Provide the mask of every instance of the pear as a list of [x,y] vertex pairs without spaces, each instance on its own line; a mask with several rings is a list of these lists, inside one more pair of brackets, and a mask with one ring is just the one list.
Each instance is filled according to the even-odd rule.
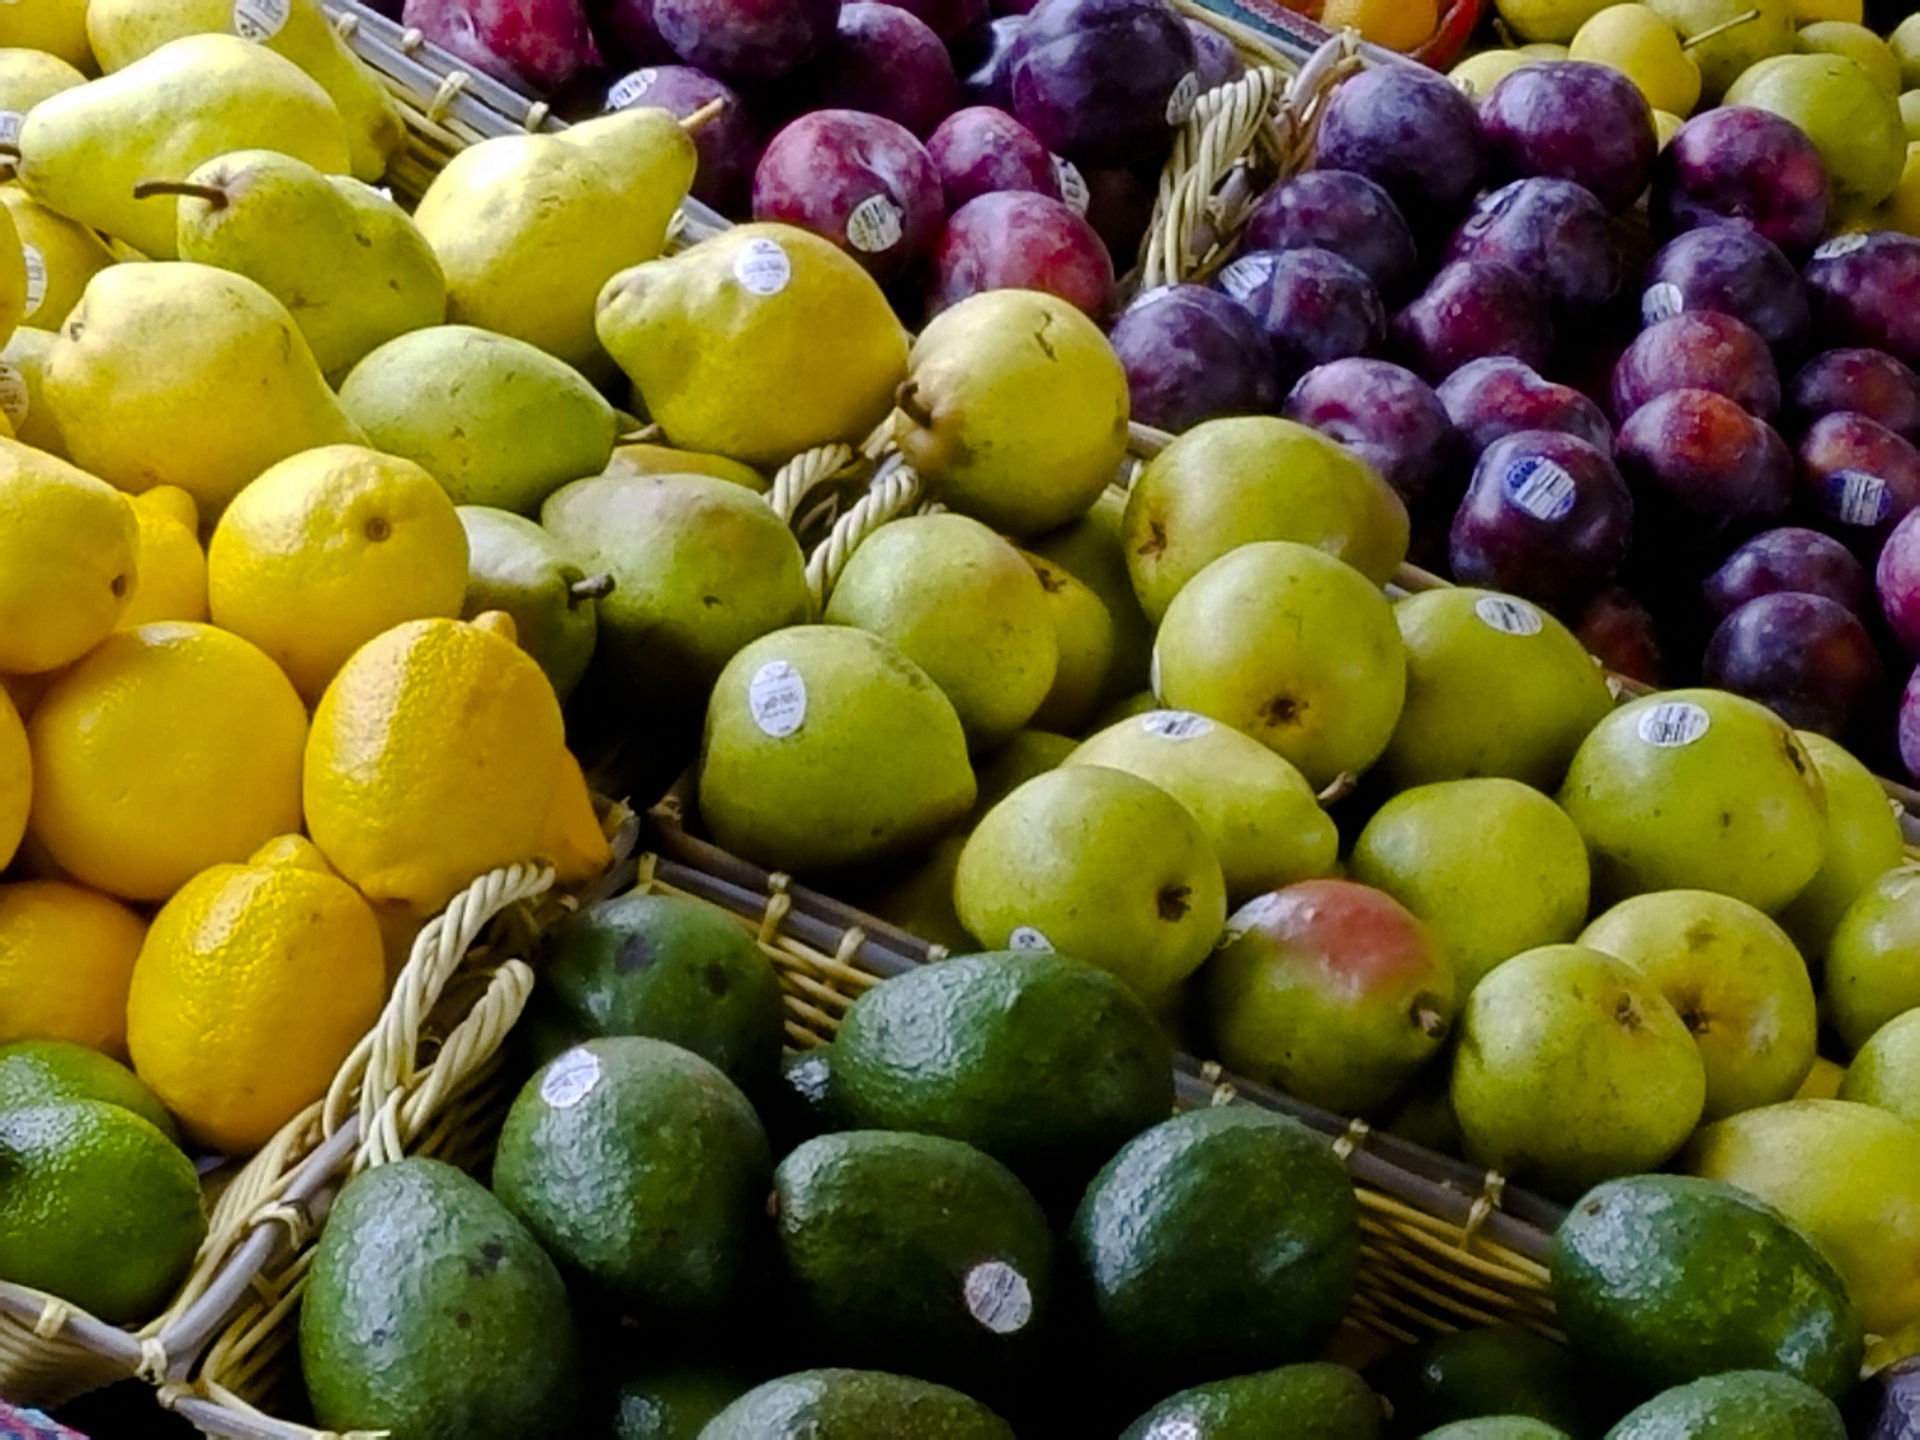
[[1249,734],[1295,765],[1312,785],[1323,788],[1343,773],[1361,773],[1376,761],[1394,731],[1405,696],[1407,662],[1391,608],[1381,592],[1360,572],[1315,548],[1287,540],[1245,544],[1209,564],[1173,598],[1155,646],[1156,693],[1167,706],[1205,714]]
[[408,138],[403,111],[376,75],[355,56],[319,0],[89,0],[85,22],[93,51],[104,71],[120,71],[168,42],[196,34],[230,32],[267,47],[298,66],[328,93],[346,124],[353,175],[371,184],[381,179],[391,161],[404,150]]
[[1710,102],[1719,100],[1742,73],[1768,57],[1782,54],[1793,49],[1794,37],[1790,0],[1647,0],[1649,7],[1679,33],[1688,56],[1701,72],[1703,98]]
[[[0,48],[0,123],[0,137],[11,143],[17,141],[19,120],[32,107],[50,96],[86,84],[87,76],[73,65],[55,55],[37,49],[21,48]],[[4,22],[0,20],[0,33],[4,33]]]
[[712,689],[698,778],[699,814],[723,847],[767,868],[808,876],[843,872],[909,858],[936,840],[970,809],[976,793],[963,733],[951,705],[925,672],[880,638],[845,626],[799,626],[765,635],[735,654]]
[[270,150],[247,150],[225,155],[194,170],[183,182],[148,182],[142,194],[178,196],[176,241],[180,258],[246,274],[282,302],[300,327],[325,375],[340,376],[376,347],[400,335],[443,323],[446,310],[446,281],[432,251],[400,206],[352,176],[328,176],[299,159]]
[[1285,540],[1313,546],[1347,562],[1377,584],[1386,584],[1405,558],[1410,528],[1405,504],[1371,467],[1335,442],[1296,422],[1272,417],[1236,417],[1203,422],[1180,436],[1146,466],[1129,495],[1122,532],[1127,564],[1143,610],[1152,620],[1162,619],[1177,592],[1210,562],[1249,541]]
[[46,368],[58,335],[25,325],[18,328],[0,352],[0,412],[4,412],[18,440],[64,460],[70,458],[66,441],[45,394]]
[[1115,624],[1100,596],[1063,567],[1035,555],[1021,552],[1040,582],[1054,626],[1058,660],[1053,683],[1029,722],[1044,729],[1078,734],[1098,710],[1114,655]]
[[1013,546],[977,521],[954,513],[899,519],[872,534],[853,552],[827,603],[823,618],[829,623],[855,626],[887,639],[928,674],[949,698],[974,749],[991,749],[1025,725],[1052,688],[1059,653],[1052,615],[1038,577]]
[[1789,903],[1819,871],[1825,847],[1827,801],[1819,773],[1796,734],[1772,712],[1749,700],[1715,689],[1669,691],[1629,703],[1604,718],[1579,747],[1559,794],[1560,803],[1581,831],[1592,854],[1596,892],[1609,901],[1648,891],[1679,888],[1715,890],[1772,913]]
[[1810,962],[1823,960],[1829,940],[1850,904],[1877,879],[1903,862],[1906,843],[1893,805],[1877,777],[1835,741],[1815,732],[1799,731],[1799,737],[1820,774],[1828,801],[1828,822],[1821,866],[1813,879],[1779,915],[1780,922]]
[[1875,1031],[1840,1077],[1836,1098],[1875,1106],[1889,1111],[1912,1124],[1920,1125],[1920,1008],[1897,1015]]
[[37,203],[16,185],[0,185],[0,203],[8,211],[20,240],[25,280],[22,321],[46,331],[58,330],[80,298],[92,276],[116,261],[95,232]]
[[0,9],[0,46],[27,48],[46,52],[89,74],[97,69],[86,31],[87,0],[19,0]]
[[25,315],[31,293],[30,279],[25,250],[10,210],[0,222],[0,344],[12,334]]
[[1129,394],[1124,370],[1100,329],[1070,302],[1033,290],[993,290],[973,295],[939,314],[921,333],[911,350],[908,381],[900,393],[896,438],[903,453],[946,504],[1013,536],[1031,536],[1071,522],[1087,512],[1115,476],[1128,442]]
[[1769,110],[1805,130],[1827,166],[1837,209],[1844,211],[1874,207],[1891,196],[1901,177],[1906,157],[1905,125],[1896,98],[1879,87],[1861,64],[1841,54],[1774,55],[1742,73],[1727,91],[1726,103]]
[[984,950],[1046,949],[1111,971],[1143,998],[1156,999],[1194,973],[1212,949],[1226,915],[1222,869],[1199,825],[1179,802],[1148,780],[1103,766],[1078,763],[1047,772],[1016,788],[980,820],[963,849],[955,876],[955,908],[962,922]]
[[304,338],[282,305],[255,282],[230,272],[186,262],[114,265],[94,276],[47,358],[44,392],[76,465],[132,493],[168,483],[188,491],[211,520],[238,491],[271,465],[302,451],[331,444],[366,444],[366,438],[329,391]]
[[1140,607],[1128,571],[1121,535],[1127,495],[1117,486],[1107,488],[1083,518],[1025,543],[1032,553],[1059,566],[1088,586],[1103,603],[1114,625],[1113,652],[1098,704],[1108,707],[1148,687],[1154,628]]
[[769,488],[769,479],[753,468],[724,456],[688,451],[651,443],[633,443],[617,445],[603,473],[615,475],[700,474],[732,482],[761,493]]
[[1827,1019],[1849,1054],[1860,1048],[1876,1030],[1896,1016],[1920,1005],[1920,971],[1913,958],[1920,949],[1920,870],[1904,865],[1869,883],[1844,913],[1828,942],[1824,975]]
[[799,543],[761,499],[743,487],[703,475],[583,478],[557,490],[542,507],[541,522],[587,571],[612,575],[616,588],[599,604],[595,671],[604,675],[617,696],[643,699],[653,707],[696,715],[711,686],[737,652],[762,635],[807,621],[811,605]]
[[885,296],[866,271],[833,244],[808,232],[783,225],[740,225],[670,257],[635,266],[614,277],[599,296],[597,326],[601,343],[632,382],[639,402],[675,447],[717,453],[764,469],[779,466],[802,451],[837,441],[859,442],[889,413],[896,388],[906,375],[907,339]]
[[348,169],[347,130],[328,94],[291,62],[259,46],[229,35],[198,35],[171,42],[120,72],[52,97],[33,108],[21,127],[19,176],[26,193],[49,208],[122,241],[155,260],[177,256],[174,205],[135,199],[134,186],[145,180],[182,180],[201,164],[224,153],[251,147],[281,150],[332,173]]
[[1230,904],[1241,904],[1261,893],[1332,873],[1338,849],[1338,830],[1299,771],[1267,747],[1228,726],[1189,712],[1158,710],[1122,721],[1095,734],[1075,750],[1066,763],[1101,765],[1131,773],[1160,787],[1182,804],[1197,821],[1220,862]]
[[874,889],[856,891],[852,899],[858,908],[930,944],[941,945],[954,954],[972,953],[976,946],[954,911],[953,894],[954,877],[966,838],[960,835],[949,835],[941,839],[925,859],[902,875],[891,877]]
[[613,408],[576,370],[525,342],[470,327],[448,325],[412,331],[381,346],[354,367],[340,387],[340,402],[378,448],[413,460],[434,475],[458,505],[481,505],[532,515],[552,492],[567,482],[601,473],[607,466],[619,424]]
[[597,638],[597,602],[612,592],[614,581],[605,574],[589,575],[558,540],[532,521],[510,512],[479,506],[461,506],[457,510],[469,544],[468,583],[461,617],[468,620],[490,611],[502,611],[513,617],[518,644],[539,663],[563,703],[586,672]]
[[989,756],[980,759],[976,765],[978,792],[973,816],[976,820],[1025,782],[1062,765],[1078,746],[1070,737],[1030,727],[1018,732]]
[[449,318],[527,341],[579,369],[598,369],[606,363],[595,329],[596,301],[603,287],[616,273],[660,254],[671,219],[690,186],[697,157],[692,137],[663,109],[635,109],[591,119],[559,133],[495,137],[460,151],[430,184],[415,213],[415,221],[441,261],[448,281]]

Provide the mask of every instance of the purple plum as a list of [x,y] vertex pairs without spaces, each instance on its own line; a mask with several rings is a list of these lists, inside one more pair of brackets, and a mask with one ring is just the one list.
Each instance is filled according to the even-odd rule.
[[1473,103],[1458,89],[1434,72],[1412,65],[1380,65],[1365,70],[1340,84],[1327,101],[1316,142],[1315,168],[1354,171],[1374,181],[1386,191],[1417,234],[1434,238],[1451,229],[1480,187],[1487,163],[1486,139]]
[[1733,222],[1696,227],[1672,239],[1655,255],[1647,271],[1641,299],[1642,322],[1652,324],[1683,312],[1709,311],[1729,315],[1744,323],[1766,342],[1779,363],[1792,363],[1805,351],[1813,328],[1808,298],[1797,270],[1778,247],[1751,227]]
[[1060,199],[1059,178],[1052,156],[1033,134],[1006,112],[991,106],[974,106],[952,113],[933,133],[926,146],[939,174],[948,209],[951,213],[979,195],[1004,191],[1024,191]]
[[1022,191],[998,191],[974,198],[951,216],[934,252],[932,278],[928,288],[928,310],[931,315],[981,291],[1013,288],[1045,291],[1065,299],[1096,319],[1104,318],[1113,302],[1114,270],[1108,251],[1088,221],[1058,199]]
[[989,105],[1011,113],[1013,108],[1011,93],[1012,60],[1017,40],[1026,23],[1023,14],[1002,16],[969,32],[952,47],[953,60],[960,77],[960,104],[971,106]]
[[1770,112],[1753,107],[1723,107],[1706,111],[1685,122],[1656,160],[1651,184],[1650,215],[1655,235],[1665,238],[1696,227],[1730,220],[1747,223],[1792,257],[1804,257],[1822,239],[1828,224],[1831,201],[1829,178],[1818,149],[1795,124]]
[[1318,247],[1341,256],[1369,276],[1384,302],[1395,305],[1410,295],[1418,280],[1418,256],[1412,232],[1384,189],[1362,175],[1339,170],[1312,170],[1270,188],[1255,204],[1243,230],[1240,245],[1244,252]]
[[1215,283],[1253,315],[1272,343],[1279,385],[1287,389],[1308,369],[1332,360],[1377,351],[1385,336],[1386,313],[1366,273],[1329,251],[1311,249],[1263,251],[1241,257],[1221,272]]
[[959,84],[945,46],[931,29],[907,10],[891,4],[853,0],[842,7],[835,36],[818,56],[779,82],[774,103],[777,110],[790,116],[826,109],[860,110],[894,120],[923,140],[956,108]]
[[661,37],[684,62],[733,83],[752,83],[775,79],[804,65],[827,47],[835,35],[842,0],[654,0],[654,21]]
[[1866,572],[1852,552],[1834,538],[1807,528],[1789,526],[1766,531],[1741,544],[1702,585],[1702,596],[1711,615],[1721,619],[1749,601],[1766,594],[1788,591],[1821,595],[1864,617],[1873,594]]
[[1852,732],[1882,693],[1885,678],[1882,662],[1865,627],[1854,613],[1822,595],[1781,591],[1751,600],[1725,618],[1711,636],[1702,664],[1706,684],[1740,694],[1766,705],[1795,728],[1842,739]]
[[1809,510],[1858,551],[1872,556],[1895,525],[1920,504],[1920,449],[1866,416],[1850,412],[1838,412],[1821,418],[1808,429],[1799,446],[1801,494]]
[[595,40],[608,65],[617,73],[625,73],[643,66],[672,63],[676,57],[660,36],[653,18],[653,0],[587,0],[587,17]]
[[1825,415],[1846,410],[1864,414],[1911,441],[1920,440],[1920,377],[1899,361],[1881,351],[1864,348],[1829,350],[1811,359],[1788,384],[1786,398],[1788,412],[1797,427],[1804,428]]
[[1011,87],[1014,114],[1052,150],[1084,168],[1155,164],[1166,154],[1174,127],[1185,122],[1198,91],[1192,33],[1167,0],[1042,0],[1029,15],[1013,55]]
[[1510,266],[1494,261],[1463,261],[1443,266],[1425,291],[1394,318],[1390,329],[1394,345],[1405,364],[1435,385],[1472,360],[1497,355],[1512,356],[1537,369],[1547,363],[1553,351],[1554,337],[1547,297],[1538,285]]
[[1664,657],[1656,625],[1648,608],[1626,589],[1616,586],[1601,591],[1582,607],[1571,626],[1580,641],[1607,670],[1649,686],[1660,687],[1665,683]]
[[945,211],[939,176],[923,145],[904,127],[883,117],[850,110],[824,110],[800,118],[777,133],[760,159],[753,183],[753,217],[797,225],[831,239],[884,284],[897,278],[933,249]]
[[1643,94],[1625,75],[1607,66],[1572,60],[1531,63],[1502,78],[1481,102],[1480,112],[1495,171],[1509,177],[1545,176],[1574,181],[1592,192],[1608,210],[1618,211],[1632,204],[1645,189],[1658,147],[1650,108]]
[[1202,94],[1238,79],[1245,73],[1245,63],[1231,41],[1218,30],[1195,19],[1187,19],[1187,24],[1195,51],[1195,70],[1198,92]]
[[1626,484],[1608,454],[1576,437],[1557,432],[1531,430],[1495,441],[1481,456],[1450,532],[1450,558],[1455,580],[1520,595],[1557,610],[1575,606],[1611,582],[1628,551],[1633,532],[1634,503]]
[[1881,608],[1894,634],[1910,655],[1920,656],[1920,518],[1920,510],[1909,513],[1891,532],[1877,559],[1874,581]]
[[1271,412],[1280,400],[1271,347],[1262,328],[1244,308],[1220,292],[1202,285],[1180,284],[1148,290],[1127,307],[1113,326],[1110,341],[1127,374],[1134,419],[1147,426],[1178,433],[1206,420],[1226,416]]
[[1882,350],[1911,366],[1920,363],[1920,238],[1884,231],[1841,235],[1818,248],[1805,269],[1805,279],[1812,299],[1816,336],[1823,347],[1865,346]]
[[1662,393],[1634,411],[1621,427],[1616,446],[1617,463],[1643,509],[1642,526],[1657,525],[1664,519],[1696,540],[1778,517],[1790,507],[1794,494],[1794,456],[1775,431],[1725,396],[1703,389],[1678,389]]
[[1336,360],[1307,372],[1288,395],[1282,414],[1326,434],[1371,464],[1412,507],[1445,483],[1458,463],[1459,439],[1437,394],[1413,372],[1382,360],[1354,357]]
[[509,86],[543,96],[554,94],[602,62],[580,0],[405,0],[401,22],[462,61]]
[[1624,422],[1633,412],[1659,394],[1682,388],[1713,390],[1728,397],[1759,418],[1770,421],[1779,410],[1781,391],[1777,370],[1765,341],[1738,319],[1712,311],[1687,312],[1653,323],[1633,340],[1614,368],[1609,396],[1616,423]]
[[1482,198],[1457,231],[1446,254],[1445,261],[1500,261],[1521,272],[1542,288],[1562,318],[1579,320],[1612,299],[1624,281],[1624,260],[1607,212],[1590,191],[1572,181],[1543,177],[1517,180]]
[[975,28],[989,22],[992,13],[988,0],[882,0],[882,2],[907,11],[925,24],[946,44],[951,44]]
[[749,204],[752,178],[764,142],[759,126],[738,95],[724,83],[693,68],[677,65],[644,66],[618,81],[608,90],[608,109],[658,107],[683,119],[716,99],[725,103],[694,132],[698,161],[692,195],[728,216],[743,214]]
[[1461,366],[1438,387],[1437,394],[1466,447],[1468,460],[1476,460],[1493,441],[1526,430],[1552,430],[1575,435],[1605,452],[1612,452],[1613,430],[1597,403],[1569,386],[1546,381],[1526,363],[1508,356],[1489,356]]

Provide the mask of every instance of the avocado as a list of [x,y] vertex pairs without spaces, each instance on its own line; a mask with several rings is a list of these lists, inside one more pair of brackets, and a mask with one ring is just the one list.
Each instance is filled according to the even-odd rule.
[[818,1369],[790,1375],[765,1383],[736,1400],[701,1431],[699,1440],[1014,1440],[1014,1431],[992,1411],[964,1394],[937,1384],[885,1372],[844,1369]]
[[1073,1220],[1071,1236],[1100,1323],[1125,1358],[1140,1370],[1187,1384],[1311,1358],[1332,1335],[1354,1294],[1360,1251],[1358,1209],[1351,1182],[1324,1139],[1296,1121],[1246,1105],[1230,1105],[1178,1115],[1131,1140],[1094,1178]]
[[1570,1440],[1569,1433],[1534,1417],[1519,1415],[1492,1415],[1459,1420],[1427,1432],[1421,1440]]
[[618,1386],[614,1396],[610,1440],[697,1440],[705,1425],[753,1386],[751,1381],[736,1373],[705,1364],[656,1365],[630,1375]]
[[563,1282],[553,1263],[521,1224],[482,1186],[454,1167],[435,1160],[412,1158],[363,1172],[343,1188],[319,1240],[299,1318],[300,1358],[315,1416],[330,1431],[391,1431],[395,1440],[541,1440],[569,1435],[580,1386],[579,1348]]
[[772,1079],[779,1063],[784,1023],[784,1007],[777,975],[752,938],[730,916],[700,901],[680,896],[629,894],[597,904],[562,920],[546,936],[535,963],[541,980],[533,1006],[536,1021],[576,1040],[619,1035],[649,1036],[679,1045],[712,1062],[750,1093]]
[[492,1178],[496,1194],[568,1271],[584,1276],[600,1292],[658,1316],[706,1317],[721,1309],[742,1276],[762,1217],[772,1162],[765,1134],[749,1101],[718,1068],[691,1052],[658,1039],[625,1036],[589,1041],[561,1055],[535,1074],[515,1099],[502,1130]]
[[834,1051],[832,1044],[791,1053],[782,1058],[778,1079],[760,1097],[760,1112],[776,1156],[783,1156],[804,1142],[843,1126],[832,1097],[831,1072]]
[[1050,953],[1004,952],[958,957],[902,973],[869,990],[852,1005],[836,1038],[832,1082],[835,1105],[853,1127],[920,1132],[960,1140],[987,1152],[1037,1187],[1064,1178],[1078,1195],[1088,1179],[1127,1140],[1173,1113],[1172,1047],[1151,1012],[1124,983],[1106,971]]
[[1577,1202],[1555,1235],[1550,1264],[1558,1317],[1573,1350],[1588,1363],[1641,1395],[1728,1370],[1778,1369],[1838,1399],[1857,1382],[1864,1348],[1862,1329],[1843,1279],[1806,1234],[1770,1205],[1724,1182],[1682,1176],[1640,1175],[1603,1183]]
[[1046,1218],[1033,1198],[1008,1169],[970,1145],[941,1137],[876,1131],[849,1131],[812,1139],[787,1156],[775,1172],[773,1206],[786,1276],[807,1333],[853,1361],[946,1379],[1000,1378],[1031,1356],[1048,1308],[1053,1279],[1053,1245]]
[[1606,1424],[1592,1415],[1585,1374],[1567,1348],[1533,1332],[1510,1324],[1438,1335],[1390,1356],[1368,1369],[1367,1379],[1391,1405],[1397,1434],[1416,1435],[1451,1422],[1489,1415],[1530,1416],[1577,1437],[1598,1436]]
[[1137,1419],[1120,1437],[1126,1440],[1268,1440],[1281,1435],[1293,1440],[1377,1440],[1382,1434],[1382,1405],[1357,1372],[1336,1364],[1315,1361],[1213,1382],[1176,1393]]
[[1846,1440],[1847,1433],[1839,1410],[1826,1396],[1792,1377],[1773,1371],[1742,1370],[1716,1375],[1665,1391],[1631,1412],[1607,1433],[1605,1440]]

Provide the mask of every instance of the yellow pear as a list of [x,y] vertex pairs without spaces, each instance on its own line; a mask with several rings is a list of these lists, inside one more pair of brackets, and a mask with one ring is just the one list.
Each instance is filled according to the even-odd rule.
[[284,307],[257,284],[237,274],[183,261],[113,266],[94,277],[49,357],[45,393],[77,464],[135,494],[159,484],[177,484],[213,514],[265,469],[290,455],[322,445],[365,442],[327,387],[304,337]]
[[1700,96],[1702,79],[1699,67],[1687,53],[1674,26],[1644,4],[1630,3],[1609,6],[1590,18],[1572,39],[1569,58],[1606,65],[1627,76],[1642,92],[1652,108],[1681,117],[1690,115]]
[[43,393],[46,362],[58,337],[51,332],[24,325],[17,328],[0,353],[0,414],[4,414],[17,439],[60,459],[70,459],[62,432]]
[[53,54],[31,48],[0,48],[0,138],[9,143],[17,142],[20,118],[35,105],[57,93],[85,84],[88,77],[73,65]]
[[493,138],[461,151],[429,186],[414,217],[447,274],[450,319],[526,341],[581,369],[605,368],[594,317],[601,288],[618,272],[660,255],[671,219],[691,184],[697,157],[692,138],[668,111],[640,108],[590,120],[560,133]]
[[23,318],[28,307],[29,287],[28,269],[20,235],[10,213],[0,225],[0,343],[9,337]]
[[10,214],[21,243],[25,284],[22,321],[44,330],[58,330],[94,275],[116,261],[95,232],[37,203],[16,185],[0,186],[0,202]]
[[176,257],[175,210],[172,201],[135,199],[134,186],[144,180],[178,181],[215,156],[243,148],[279,149],[332,173],[350,168],[346,125],[326,92],[291,62],[267,49],[229,35],[196,35],[171,42],[113,75],[51,97],[34,107],[21,126],[19,176],[26,193],[49,208],[119,239],[156,260]]
[[90,74],[98,69],[87,37],[86,20],[89,0],[16,0],[0,6],[0,46],[42,50]]
[[407,141],[403,112],[375,75],[354,55],[318,0],[90,0],[86,7],[86,25],[93,51],[104,71],[119,71],[168,42],[195,34],[231,33],[262,45],[296,64],[329,94],[347,125],[353,175],[370,183],[379,180]]

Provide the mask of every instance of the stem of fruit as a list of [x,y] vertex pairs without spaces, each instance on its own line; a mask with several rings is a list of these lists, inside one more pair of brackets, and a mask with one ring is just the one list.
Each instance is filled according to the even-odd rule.
[[689,114],[679,122],[684,131],[690,134],[696,134],[708,123],[719,116],[727,105],[726,97],[716,97]]
[[216,186],[161,180],[148,180],[135,183],[132,194],[135,199],[145,199],[160,196],[179,196],[201,199],[217,210],[225,208],[229,200],[228,193]]
[[1742,13],[1701,31],[1682,41],[1682,49],[1689,50],[1720,35],[1761,18],[1762,11],[1756,8]]
[[898,388],[895,397],[896,408],[915,426],[924,430],[933,428],[935,418],[920,397],[912,381],[907,381]]
[[614,591],[616,582],[610,574],[601,573],[586,577],[569,586],[569,596],[572,603],[603,599]]
[[1424,1035],[1436,1040],[1445,1038],[1448,1027],[1445,1017],[1429,1003],[1418,1003],[1413,1016],[1416,1025]]

